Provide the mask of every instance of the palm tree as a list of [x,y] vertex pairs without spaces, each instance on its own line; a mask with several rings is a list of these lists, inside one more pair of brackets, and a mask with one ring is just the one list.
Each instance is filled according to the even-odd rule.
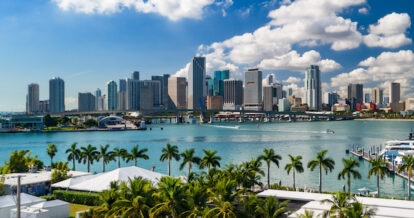
[[100,145],[100,150],[98,155],[97,158],[98,162],[101,158],[102,160],[103,173],[104,171],[105,173],[105,165],[110,162],[114,160],[114,153],[113,151],[109,151],[109,144],[108,144],[104,146]]
[[316,159],[309,162],[307,167],[311,169],[311,171],[315,171],[314,170],[318,165],[319,169],[319,192],[322,192],[322,168],[324,169],[326,174],[328,174],[328,170],[331,173],[334,168],[335,163],[333,159],[329,158],[326,158],[325,155],[327,154],[328,150],[323,150],[317,154]]
[[187,201],[186,199],[187,204],[190,209],[182,213],[181,216],[182,217],[197,218],[202,216],[207,208],[208,195],[206,190],[207,188],[197,183],[193,183],[195,184],[190,184],[190,185],[186,191]]
[[339,172],[338,176],[338,180],[347,178],[348,192],[350,196],[351,193],[351,174],[354,178],[355,179],[361,179],[361,175],[360,174],[355,168],[359,167],[360,166],[359,162],[355,159],[351,157],[348,159],[343,158],[342,161],[344,165],[344,168]]
[[203,149],[203,151],[205,155],[202,159],[200,164],[200,168],[203,169],[206,167],[208,168],[208,174],[209,172],[211,167],[220,167],[220,163],[221,157],[216,155],[219,152],[215,151],[212,151],[210,148],[209,150]]
[[76,141],[75,143],[73,143],[69,149],[67,149],[65,153],[68,154],[68,158],[67,156],[68,161],[72,161],[73,165],[73,169],[74,171],[76,170],[75,165],[75,161],[79,160],[81,158],[80,153],[81,153],[79,149],[76,147],[77,145]]
[[163,161],[168,160],[168,175],[171,176],[171,168],[170,163],[172,159],[176,159],[174,160],[178,161],[180,160],[180,156],[179,153],[178,148],[176,145],[172,146],[168,143],[165,148],[162,148],[162,154],[160,157],[160,161],[165,162]]
[[193,149],[187,150],[189,149],[185,149],[185,151],[179,155],[183,158],[183,161],[180,166],[180,170],[183,170],[184,167],[187,163],[188,167],[188,177],[186,178],[189,178],[191,173],[192,165],[194,163],[198,165],[200,164],[201,160],[199,157],[195,156],[195,150]]
[[122,167],[121,166],[120,162],[121,158],[123,161],[128,155],[128,154],[127,150],[122,148],[116,147],[115,147],[113,151],[115,157],[116,156],[117,158],[118,168]]
[[127,162],[134,160],[134,166],[138,167],[137,166],[137,160],[141,158],[141,159],[148,160],[149,158],[150,157],[146,154],[144,153],[148,152],[148,150],[147,148],[139,149],[139,145],[137,143],[131,150],[131,154],[130,152],[127,158]]
[[401,164],[398,168],[398,172],[400,173],[406,171],[407,171],[408,175],[408,199],[411,199],[411,182],[412,172],[414,168],[414,157],[410,155],[411,156],[404,156],[403,159],[403,164]]
[[210,196],[210,200],[214,203],[214,207],[207,212],[204,217],[237,217],[237,209],[234,205],[238,204],[241,197],[242,190],[237,190],[238,184],[235,180],[231,180],[227,178],[223,178],[217,182],[208,192]]
[[57,152],[57,148],[55,144],[49,144],[47,149],[47,153],[50,157],[51,158],[51,162],[50,166],[52,167],[53,163],[53,158],[56,154]]
[[286,208],[289,203],[289,201],[285,201],[279,204],[279,200],[275,197],[267,197],[262,204],[258,204],[256,207],[256,213],[260,215],[265,218],[276,218],[283,217],[284,213],[288,212],[287,211],[287,208]]
[[152,208],[150,210],[150,217],[160,217],[160,215],[165,215],[170,216],[173,218],[179,217],[185,210],[185,190],[180,178],[162,177],[158,185],[158,192],[153,194],[153,198],[158,199],[158,202],[161,202],[157,204]]
[[97,157],[99,153],[97,150],[97,148],[89,144],[87,147],[81,147],[81,157],[80,161],[84,160],[83,161],[84,164],[87,163],[87,171],[90,172],[90,164],[93,164],[93,161],[96,160]]
[[326,211],[324,211],[323,216],[326,217],[334,217],[345,218],[346,216],[346,212],[349,207],[350,203],[349,201],[351,197],[347,194],[342,192],[339,192],[332,196],[332,199],[328,199],[322,200],[322,203],[327,203],[331,205],[330,209]]
[[304,171],[303,165],[301,159],[302,161],[302,156],[297,156],[295,157],[289,154],[290,155],[288,155],[290,159],[290,163],[286,164],[285,169],[286,170],[287,170],[288,175],[292,170],[293,180],[293,186],[294,190],[296,188],[295,183],[295,174],[296,172],[301,173]]
[[377,158],[371,159],[368,161],[371,163],[371,167],[368,173],[368,177],[369,179],[372,175],[376,175],[377,177],[377,196],[380,197],[380,187],[379,180],[384,178],[385,175],[390,175],[390,173],[387,167],[387,163],[383,160],[383,157],[378,156]]
[[274,149],[266,149],[265,147],[264,152],[264,154],[260,155],[258,159],[261,160],[265,161],[267,165],[267,186],[269,189],[270,185],[270,164],[273,163],[279,168],[279,160],[283,159],[282,158],[280,155],[276,154],[275,155]]

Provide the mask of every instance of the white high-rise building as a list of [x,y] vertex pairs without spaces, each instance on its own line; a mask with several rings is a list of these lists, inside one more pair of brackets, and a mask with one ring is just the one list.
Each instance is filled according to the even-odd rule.
[[58,77],[53,77],[49,82],[49,110],[51,113],[55,113],[64,112],[65,110],[65,89],[64,80]]
[[118,109],[118,98],[117,94],[118,92],[117,83],[114,81],[112,80],[108,82],[107,85],[108,107],[107,107],[109,111],[116,110]]
[[28,85],[28,90],[26,106],[26,112],[29,114],[39,112],[39,85],[35,83],[32,83]]
[[100,111],[104,110],[103,109],[103,105],[100,105],[100,97],[102,96],[102,92],[101,89],[98,88],[95,92],[95,110]]
[[321,79],[319,67],[320,66],[313,65],[311,65],[311,66],[307,68],[305,78],[305,99],[304,97],[305,102],[310,110],[316,110],[318,111],[322,109],[322,100]]

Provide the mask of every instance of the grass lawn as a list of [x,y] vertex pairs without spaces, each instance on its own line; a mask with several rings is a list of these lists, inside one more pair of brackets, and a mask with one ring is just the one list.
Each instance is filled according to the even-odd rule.
[[71,202],[70,207],[70,217],[74,217],[76,216],[76,212],[81,211],[87,210],[93,207],[90,206],[77,204],[72,204]]

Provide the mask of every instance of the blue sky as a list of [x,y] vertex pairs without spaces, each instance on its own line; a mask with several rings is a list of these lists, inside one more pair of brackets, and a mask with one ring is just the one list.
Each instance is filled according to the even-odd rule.
[[249,67],[260,67],[266,73],[274,73],[277,79],[287,87],[292,87],[297,95],[301,95],[304,65],[313,64],[322,64],[324,90],[344,92],[344,85],[349,82],[362,82],[367,91],[373,87],[387,88],[387,81],[401,81],[404,97],[414,96],[411,87],[414,77],[414,55],[412,51],[412,38],[411,27],[414,2],[403,0],[298,0],[294,1],[208,0],[170,0],[166,1],[118,0],[99,1],[93,0],[1,0],[0,5],[0,73],[3,79],[0,88],[0,111],[24,111],[28,83],[35,82],[40,84],[41,99],[48,99],[48,80],[54,76],[61,76],[66,82],[66,102],[68,110],[76,107],[77,93],[83,91],[105,90],[105,82],[127,77],[134,70],[140,70],[142,78],[149,79],[151,75],[170,74],[185,75],[185,66],[195,54],[206,55],[208,64],[208,72],[227,68],[231,69],[233,77],[242,79],[243,72]]

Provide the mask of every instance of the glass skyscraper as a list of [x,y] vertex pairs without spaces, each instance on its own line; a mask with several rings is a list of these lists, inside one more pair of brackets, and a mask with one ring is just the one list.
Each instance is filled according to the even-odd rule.
[[321,79],[319,67],[320,66],[312,65],[306,69],[305,82],[305,103],[307,103],[309,109],[311,110],[315,110],[320,111],[322,108],[322,98],[321,83]]
[[114,81],[112,80],[107,83],[107,87],[108,103],[108,110],[117,110],[118,106],[117,100],[117,83]]
[[187,97],[188,109],[198,110],[201,109],[200,104],[200,102],[204,102],[204,98],[207,94],[207,88],[205,80],[206,80],[206,69],[205,65],[206,61],[205,57],[194,57],[191,63],[190,68],[188,72],[188,91]]
[[49,109],[51,113],[55,113],[64,112],[65,110],[65,93],[64,80],[58,77],[53,77],[49,82]]

